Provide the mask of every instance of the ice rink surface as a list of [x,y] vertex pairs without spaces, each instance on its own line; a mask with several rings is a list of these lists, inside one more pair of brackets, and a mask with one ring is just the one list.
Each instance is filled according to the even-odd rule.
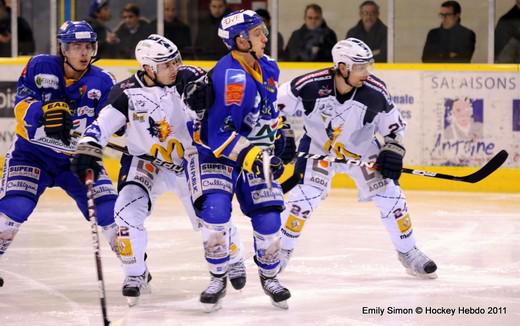
[[[180,204],[172,194],[161,197],[146,224],[149,233],[148,246],[148,265],[153,277],[151,295],[143,296],[140,305],[129,309],[121,293],[122,269],[102,238],[103,264],[106,285],[109,317],[113,320],[125,319],[127,325],[404,325],[520,325],[520,194],[441,193],[437,192],[407,192],[409,208],[419,247],[439,265],[437,280],[420,280],[407,275],[398,260],[376,210],[371,203],[357,203],[355,191],[335,189],[306,225],[303,235],[287,270],[280,275],[280,280],[292,293],[287,312],[274,308],[261,289],[252,256],[252,233],[249,221],[235,210],[234,217],[246,249],[248,280],[246,287],[239,293],[229,286],[221,311],[210,314],[203,313],[198,301],[199,293],[207,286],[209,278],[203,255],[200,234],[192,230]],[[0,262],[0,272],[6,283],[0,290],[0,325],[102,325],[89,223],[84,220],[72,201],[60,190],[50,190],[44,195],[32,217],[22,227],[15,240]],[[362,313],[379,309],[384,311],[383,315]],[[453,316],[446,313],[446,308],[456,309]],[[432,308],[442,314],[433,314]]]

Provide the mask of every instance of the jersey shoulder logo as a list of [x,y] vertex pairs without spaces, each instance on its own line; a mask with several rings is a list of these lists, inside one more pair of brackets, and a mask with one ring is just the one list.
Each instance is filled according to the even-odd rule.
[[246,82],[246,75],[244,71],[239,69],[227,69],[225,73],[225,106],[234,105],[241,105],[245,94]]

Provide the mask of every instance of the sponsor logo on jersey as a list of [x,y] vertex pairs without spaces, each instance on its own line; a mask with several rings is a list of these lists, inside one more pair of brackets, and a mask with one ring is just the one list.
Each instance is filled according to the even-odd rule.
[[95,109],[91,107],[87,106],[80,106],[82,107],[78,107],[77,111],[77,115],[80,116],[86,115],[86,116],[90,117],[94,117],[95,113]]
[[396,220],[399,227],[400,232],[403,233],[407,232],[412,226],[411,219],[408,213],[402,217]]
[[232,193],[232,183],[226,180],[215,178],[208,178],[203,180],[202,179],[202,184],[203,190],[207,190],[214,189],[222,190],[227,192]]
[[405,234],[400,235],[400,239],[405,239],[411,236],[413,232],[413,230],[410,230],[410,232]]
[[332,93],[332,89],[327,86],[328,85],[325,85],[321,86],[318,92],[318,95],[322,97],[330,95]]
[[246,82],[246,76],[244,71],[237,69],[227,69],[225,75],[225,105],[241,105],[245,94]]
[[37,194],[38,183],[31,182],[24,180],[12,180],[7,182],[6,191],[20,191],[29,192],[35,195]]
[[265,85],[266,90],[272,93],[275,93],[276,89],[276,82],[274,78],[273,77],[269,77],[266,83],[266,87]]
[[377,190],[387,185],[388,183],[389,182],[385,179],[381,180],[377,180],[376,182],[371,182],[369,185],[369,191],[372,192]]
[[58,76],[51,74],[37,74],[35,77],[35,83],[38,88],[48,88],[59,89],[59,80]]
[[87,97],[92,100],[100,100],[101,96],[101,91],[98,89],[92,89],[87,92]]
[[79,89],[80,96],[83,96],[87,91],[87,85],[82,85]]
[[11,166],[9,167],[9,171],[8,173],[9,177],[13,177],[18,176],[27,177],[38,180],[40,179],[41,171],[39,168],[30,166]]
[[150,163],[140,159],[137,164],[137,172],[144,174],[150,179],[152,179],[154,178],[154,174],[156,174],[159,172],[158,171],[153,164]]
[[144,114],[140,114],[133,112],[132,115],[132,119],[133,121],[144,122],[145,118],[145,115]]
[[223,175],[229,178],[231,178],[232,173],[233,169],[231,166],[223,165],[225,164],[209,163],[203,163],[205,164],[201,164],[201,175],[212,174],[218,174]]
[[113,187],[111,185],[107,184],[102,184],[104,185],[100,185],[93,187],[93,195],[94,199],[96,199],[103,196],[112,195],[117,195],[117,193]]
[[127,81],[122,82],[120,85],[119,85],[122,90],[133,87],[134,85],[135,87],[135,83],[133,82]]
[[279,200],[283,200],[283,195],[281,191],[281,189],[275,188],[271,189],[273,190],[264,189],[255,191],[252,191],[251,196],[252,194],[253,203],[256,204],[272,201]]
[[300,233],[304,225],[305,221],[305,220],[290,214],[285,225],[285,228],[295,233]]
[[248,182],[250,186],[256,186],[261,184],[265,184],[265,180],[263,178],[257,177],[252,173],[247,173]]

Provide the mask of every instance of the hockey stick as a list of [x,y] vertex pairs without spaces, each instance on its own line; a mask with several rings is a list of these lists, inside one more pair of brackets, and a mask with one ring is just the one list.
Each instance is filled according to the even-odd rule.
[[[416,169],[404,168],[402,169],[402,173],[441,179],[464,182],[473,183],[479,182],[488,176],[496,170],[506,161],[508,154],[506,150],[501,150],[482,167],[473,173],[465,176],[457,176],[421,170]],[[335,163],[341,163],[370,168],[376,168],[375,162],[367,162],[359,160],[347,158],[344,159],[336,158],[325,155],[312,154],[304,152],[298,152],[296,157],[319,160],[323,160]]]
[[[146,160],[150,162],[156,166],[166,168],[166,169],[176,173],[179,173],[184,171],[184,166],[180,165],[174,163],[161,160],[153,156],[147,154],[143,154],[136,157]],[[130,155],[126,147],[122,146],[112,143],[109,142],[106,146],[110,148],[126,154]]]
[[89,169],[88,168],[85,179],[85,184],[87,188],[87,193],[88,215],[91,226],[92,243],[93,245],[97,272],[97,276],[99,285],[99,296],[101,307],[102,312],[103,322],[105,326],[110,325],[107,315],[106,300],[106,296],[104,280],[102,269],[102,265],[100,253],[100,247],[98,230],[97,225],[97,219],[95,210],[93,190],[94,176],[93,170]]
[[272,190],[272,175],[270,167],[270,161],[271,157],[268,151],[264,150],[262,153],[263,172],[265,181],[267,185],[269,190]]

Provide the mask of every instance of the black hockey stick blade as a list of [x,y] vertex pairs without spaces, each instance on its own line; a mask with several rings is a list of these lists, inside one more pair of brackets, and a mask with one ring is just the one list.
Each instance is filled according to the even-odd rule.
[[501,150],[489,161],[481,168],[475,172],[469,175],[463,176],[456,176],[420,170],[405,168],[401,171],[404,173],[423,176],[437,178],[470,183],[474,183],[478,182],[482,180],[488,176],[500,167],[506,160],[508,156],[508,152],[504,150]]

